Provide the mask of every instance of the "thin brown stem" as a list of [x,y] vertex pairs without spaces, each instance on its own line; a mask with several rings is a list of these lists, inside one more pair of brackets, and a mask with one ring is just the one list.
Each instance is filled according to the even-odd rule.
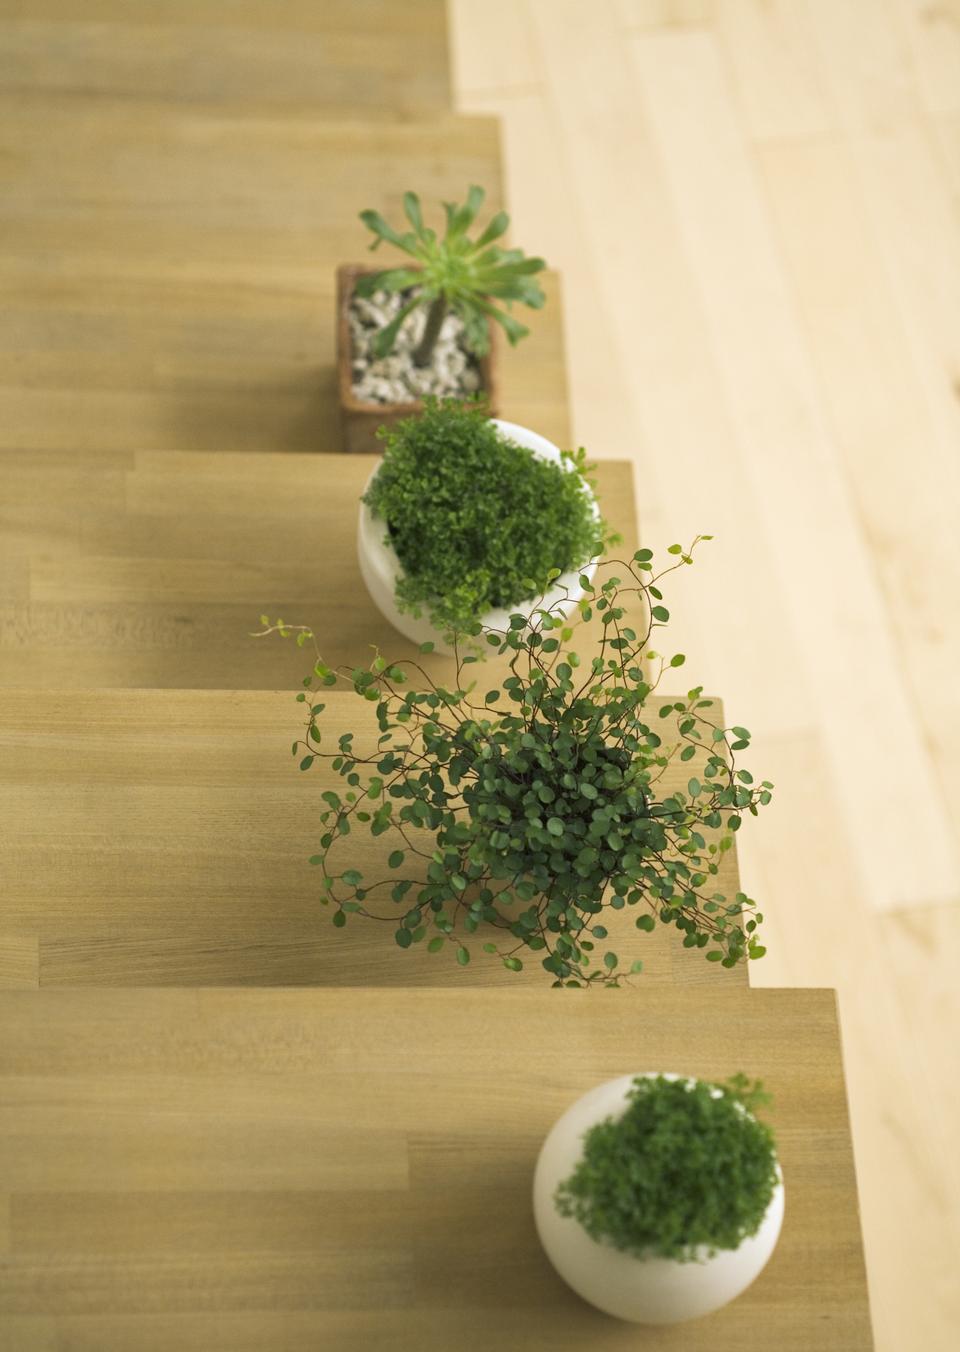
[[413,361],[415,366],[422,368],[429,365],[445,318],[448,311],[448,304],[446,298],[439,295],[430,305],[422,338],[413,354]]

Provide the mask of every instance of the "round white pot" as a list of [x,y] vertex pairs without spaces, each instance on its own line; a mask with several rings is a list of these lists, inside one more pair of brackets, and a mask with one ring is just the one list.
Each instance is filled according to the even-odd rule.
[[[388,539],[385,521],[375,516],[367,504],[360,501],[357,546],[361,574],[371,598],[381,613],[397,630],[416,643],[433,642],[437,651],[448,653],[452,652],[425,614],[418,618],[399,610],[396,601],[396,582],[403,569]],[[493,609],[481,618],[484,628],[503,630],[508,629],[511,614],[520,613],[529,618],[535,610],[561,604],[564,616],[571,613],[584,593],[579,583],[580,574],[592,580],[598,562],[595,558],[581,568],[561,575],[542,600],[515,604],[509,609]],[[495,419],[493,423],[500,432],[541,459],[554,461],[574,473],[569,461],[563,459],[558,448],[544,437],[517,424]],[[600,520],[599,508],[591,493],[591,502],[594,519]],[[377,473],[376,468],[368,479],[364,494]],[[535,522],[523,522],[524,529],[535,528]],[[569,593],[564,600],[564,587]]]
[[591,1238],[575,1218],[561,1216],[552,1201],[557,1186],[572,1173],[581,1157],[585,1131],[602,1119],[621,1116],[627,1105],[627,1094],[636,1075],[627,1075],[598,1086],[576,1101],[556,1122],[542,1146],[535,1172],[533,1194],[535,1222],[541,1242],[555,1270],[580,1296],[604,1312],[622,1319],[648,1324],[667,1324],[695,1318],[719,1309],[745,1290],[767,1263],[778,1240],[784,1212],[784,1191],[781,1177],[758,1233],[744,1240],[736,1250],[719,1251],[712,1257],[703,1249],[699,1261],[682,1262],[658,1257],[639,1258]]

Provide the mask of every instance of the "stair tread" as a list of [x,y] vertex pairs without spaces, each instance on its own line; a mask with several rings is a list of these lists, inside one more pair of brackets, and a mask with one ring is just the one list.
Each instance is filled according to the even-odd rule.
[[[544,973],[532,962],[518,975],[478,950],[468,969],[437,961],[420,948],[398,953],[390,926],[356,923],[335,931],[320,906],[317,873],[306,862],[317,843],[321,788],[343,786],[334,772],[318,768],[302,775],[290,756],[290,741],[304,729],[301,708],[287,691],[132,690],[42,691],[6,691],[0,704],[0,800],[9,829],[0,843],[0,893],[8,899],[2,930],[34,944],[39,985],[473,985],[544,986]],[[660,925],[650,934],[637,932],[631,907],[604,919],[622,962],[644,960],[643,985],[745,987],[745,967],[727,970],[684,948],[676,928]],[[348,730],[377,732],[373,708],[351,692],[328,692],[325,729],[331,742]],[[373,878],[392,845],[359,830],[350,837],[350,864]],[[739,888],[735,851],[725,853],[715,885],[732,896]],[[664,775],[664,792],[685,785],[691,769],[677,761]],[[24,982],[22,953],[16,980]]]
[[232,101],[284,108],[296,103],[319,115],[355,114],[386,119],[423,115],[449,107],[450,89],[445,0],[282,0],[202,0],[153,0],[147,5],[121,0],[6,0],[0,27],[0,90],[41,90],[78,101],[118,95],[130,103],[153,99],[214,104]]
[[[334,663],[367,664],[373,643],[390,656],[413,656],[416,649],[384,620],[370,602],[360,576],[355,543],[358,498],[378,459],[365,456],[313,457],[269,454],[151,453],[92,457],[33,453],[5,457],[7,501],[0,511],[0,572],[6,580],[0,593],[0,686],[71,688],[106,686],[260,689],[295,688],[303,674],[302,654],[290,645],[253,641],[249,636],[262,612],[312,626],[320,637],[326,659]],[[637,548],[631,464],[624,461],[601,461],[596,469],[601,508],[624,537],[624,552]],[[431,658],[446,680],[449,663]]]
[[[87,105],[75,117],[62,99],[37,116],[35,103],[0,98],[0,156],[6,163],[0,265],[6,299],[0,319],[0,348],[17,354],[0,375],[0,449],[171,449],[312,450],[338,447],[334,363],[335,267],[365,255],[369,236],[356,216],[366,206],[397,217],[403,191],[415,186],[438,213],[441,199],[461,197],[471,181],[486,185],[491,212],[502,203],[499,146],[496,120],[448,115],[423,123],[331,122],[225,116],[214,110],[133,110],[124,117],[115,104]],[[542,401],[560,405],[564,394],[551,376]],[[547,352],[531,354],[532,363],[557,362],[556,333]],[[560,317],[546,317],[547,334]]]

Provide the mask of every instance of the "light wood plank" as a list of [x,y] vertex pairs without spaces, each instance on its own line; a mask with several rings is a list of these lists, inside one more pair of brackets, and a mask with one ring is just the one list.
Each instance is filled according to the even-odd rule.
[[[913,718],[920,726],[940,785],[949,785],[960,772],[960,723],[956,716],[956,646],[947,620],[960,593],[960,538],[956,526],[956,505],[960,498],[960,474],[955,445],[930,411],[916,353],[909,343],[847,154],[841,145],[819,142],[763,147],[760,164],[799,316],[805,327],[831,431],[894,633],[898,658],[908,685]],[[941,795],[960,839],[960,804],[952,792]],[[919,889],[912,901],[923,905]]]
[[[715,22],[718,0],[618,0],[618,9],[609,17],[615,22],[620,19],[629,28],[654,29],[700,28]],[[605,26],[613,26],[605,15]]]
[[[960,1173],[953,1144],[960,1130],[956,1093],[944,1079],[944,1067],[953,1061],[958,1023],[954,985],[956,907],[936,912],[943,924],[923,926],[925,911],[877,916],[862,888],[851,847],[835,828],[839,805],[824,747],[814,731],[802,736],[770,737],[758,748],[778,785],[778,798],[766,830],[740,842],[746,869],[761,893],[775,887],[778,904],[769,908],[768,958],[751,970],[754,985],[836,985],[839,994],[852,1120],[861,1190],[868,1272],[879,1347],[890,1352],[915,1345],[936,1352],[951,1352],[960,1311],[954,1255],[960,1250]],[[803,846],[797,844],[797,822],[803,822]]]
[[[556,1116],[583,1090],[630,1067],[668,1066],[715,1079],[743,1066],[764,1079],[776,1098],[771,1113],[790,1199],[780,1244],[768,1268],[742,1298],[713,1317],[681,1328],[644,1330],[644,1343],[663,1350],[767,1348],[771,1337],[787,1352],[859,1352],[871,1346],[837,1023],[831,991],[663,992],[617,997],[581,993],[396,991],[367,988],[342,991],[44,991],[25,999],[0,994],[0,1020],[9,1033],[0,1049],[0,1194],[12,1198],[11,1252],[3,1258],[0,1330],[25,1328],[25,1319],[51,1317],[58,1334],[108,1349],[153,1346],[176,1332],[179,1346],[234,1349],[250,1345],[238,1331],[238,1312],[275,1347],[293,1330],[331,1346],[488,1348],[492,1329],[506,1346],[522,1331],[525,1348],[632,1347],[638,1330],[599,1315],[560,1284],[538,1246],[529,1207],[530,1172],[543,1136]],[[477,1026],[509,1028],[511,1036],[476,1039]],[[378,1159],[367,1152],[377,1137],[396,1143]],[[344,1128],[356,1133],[356,1148],[339,1145]]]
[[[71,688],[149,686],[275,689],[300,683],[308,663],[292,644],[252,639],[262,613],[314,627],[325,659],[333,664],[368,665],[375,645],[392,657],[415,658],[418,647],[400,636],[377,612],[367,596],[356,559],[355,535],[359,498],[379,462],[376,456],[316,457],[166,451],[137,454],[129,472],[119,474],[102,505],[95,460],[88,474],[76,473],[87,457],[74,454],[75,466],[64,471],[62,457],[30,452],[5,457],[16,507],[1,513],[18,560],[29,570],[29,600],[19,594],[0,604],[0,685]],[[623,555],[628,558],[638,545],[630,464],[604,461],[597,469],[601,508],[623,536]],[[577,633],[585,654],[602,630],[598,617]],[[444,680],[454,677],[452,660],[432,657],[425,666]]]
[[[104,1209],[118,1216],[125,1202],[143,1192],[225,1194],[229,1198],[241,1190],[258,1205],[260,1192],[266,1194],[261,1209],[269,1208],[275,1195],[291,1188],[310,1192],[345,1193],[344,1204],[356,1203],[358,1191],[369,1196],[383,1191],[388,1197],[408,1184],[407,1144],[399,1130],[366,1129],[357,1121],[334,1128],[304,1122],[299,1132],[292,1123],[266,1123],[260,1128],[239,1116],[218,1124],[205,1115],[193,1122],[186,1104],[177,1120],[166,1123],[151,1116],[133,1137],[127,1121],[109,1116],[102,1123],[77,1119],[59,1128],[49,1107],[28,1115],[51,1141],[50,1157],[38,1157],[34,1142],[23,1131],[28,1106],[14,1098],[4,1109],[4,1160],[18,1191],[32,1198],[26,1216],[14,1197],[11,1221],[12,1249],[70,1251],[69,1230],[59,1242],[45,1241],[43,1217],[56,1209],[56,1198],[65,1191],[71,1198],[83,1180],[74,1216],[82,1224],[84,1198],[107,1192],[111,1197]],[[282,1159],[272,1159],[271,1142],[282,1124],[286,1143]],[[126,1103],[127,1114],[144,1113],[143,1095]],[[244,1241],[230,1247],[249,1251],[252,1237],[248,1231]],[[185,1238],[184,1251],[204,1247]],[[218,1208],[215,1196],[207,1215]],[[312,1079],[314,1095],[320,1086]],[[151,1246],[141,1241],[141,1252]]]
[[0,989],[28,989],[39,986],[39,944],[36,935],[0,932]]
[[807,139],[833,133],[838,118],[830,100],[806,6],[793,0],[773,0],[769,3],[759,3],[755,0],[718,0],[715,30],[729,74],[730,96],[752,138],[759,141]]
[[[934,1199],[933,1208],[939,1228],[951,1226],[960,1247],[960,1165],[949,1143],[960,1137],[960,1088],[955,1077],[944,1075],[944,1047],[960,1028],[960,986],[956,978],[960,956],[960,905],[949,905],[890,914],[881,919],[880,933],[886,957],[886,971],[893,974],[892,984],[901,1025],[912,1031],[911,1067],[924,1113],[930,1116],[946,1152],[939,1164],[949,1181]],[[944,1290],[951,1290],[946,1272],[942,1278]]]
[[[467,92],[473,102],[478,92],[494,84],[497,90],[515,92],[529,87],[534,79],[533,70],[536,60],[535,38],[525,8],[511,0],[484,0],[483,23],[477,23],[477,0],[449,0],[448,11],[451,34],[451,52],[453,87],[462,95]],[[465,41],[456,41],[454,34],[462,30],[467,36]]]
[[[794,723],[807,695],[792,633],[784,625],[773,550],[763,536],[764,509],[745,474],[729,424],[713,353],[703,331],[701,302],[677,236],[676,223],[657,160],[638,133],[642,111],[637,108],[635,79],[620,35],[579,5],[536,9],[549,84],[537,120],[526,109],[520,114],[523,130],[507,157],[508,191],[533,209],[539,197],[551,204],[558,185],[536,169],[540,163],[568,163],[570,171],[556,181],[567,187],[573,206],[559,201],[549,215],[554,239],[569,230],[564,251],[566,322],[577,440],[605,455],[629,454],[636,464],[637,493],[645,544],[658,549],[703,530],[715,534],[697,566],[677,581],[673,611],[675,641],[711,688],[738,691],[744,670],[765,670],[764,681],[752,681],[749,700],[735,697],[737,720],[748,725]],[[521,228],[532,233],[549,228],[542,214],[523,218]],[[743,567],[742,538],[751,539],[755,566]],[[548,140],[530,128],[536,122],[560,128]],[[566,96],[572,80],[582,92],[575,104]],[[500,110],[511,121],[516,103],[512,98]],[[624,125],[635,129],[628,139],[616,132]],[[736,604],[717,603],[735,592]]]
[[[0,95],[0,154],[4,161],[4,200],[0,220],[0,285],[4,298],[0,351],[7,354],[0,389],[2,449],[105,452],[135,449],[332,450],[340,445],[334,372],[335,267],[363,255],[369,238],[356,213],[369,206],[397,219],[404,189],[417,187],[432,219],[441,216],[440,200],[460,197],[470,182],[486,185],[491,210],[500,204],[499,145],[493,120],[439,116],[427,122],[329,122],[310,117],[254,117],[231,110],[134,106],[107,99],[86,102]],[[534,404],[557,397],[537,376]]]
[[[880,909],[954,898],[960,866],[957,842],[931,758],[898,665],[888,618],[823,418],[819,394],[803,340],[791,314],[787,290],[748,157],[728,106],[714,46],[702,36],[639,37],[632,47],[687,244],[699,278],[738,441],[744,448],[757,494],[766,502],[770,523],[791,562],[780,574],[797,633],[817,634],[818,643],[801,645],[812,692],[828,736],[850,834],[860,844],[859,861],[870,894]],[[884,776],[893,766],[899,781],[916,783],[922,808],[890,794]],[[830,553],[810,548],[810,523],[817,520],[830,533]],[[878,742],[877,729],[892,720],[899,732],[894,744]],[[859,654],[871,649],[876,661],[864,671]],[[845,771],[854,763],[861,769],[856,779]],[[839,571],[845,580],[841,591],[833,581]]]
[[[25,1317],[10,1317],[5,1320],[5,1332],[15,1347],[23,1352],[60,1352],[63,1327],[60,1322],[51,1317],[43,1316],[27,1316]],[[91,1331],[86,1327],[80,1335],[85,1339]],[[83,1347],[89,1350],[93,1344],[84,1342]],[[78,1341],[77,1348],[82,1345]]]
[[286,0],[282,9],[261,0],[206,0],[199,6],[184,0],[153,0],[145,5],[106,0],[7,0],[0,10],[0,87],[8,91],[45,91],[77,100],[120,96],[135,108],[145,100],[163,100],[172,104],[242,102],[250,107],[303,108],[315,116],[361,115],[391,119],[426,115],[446,108],[450,96],[444,0],[407,0],[400,6],[385,0]]
[[[553,267],[538,275],[547,301],[541,310],[524,312],[523,321],[530,333],[515,350],[501,343],[498,356],[500,413],[505,419],[536,430],[560,447],[570,448],[574,445],[567,392],[568,377],[561,273]],[[624,502],[617,502],[617,515],[626,523],[633,516],[633,498],[631,493]],[[545,253],[553,265],[550,253],[532,233],[523,240],[529,253]]]
[[[578,322],[568,327],[574,426],[586,444],[634,457],[646,544],[667,540],[691,516],[720,535],[674,611],[688,657],[725,696],[730,715],[754,728],[756,760],[779,786],[770,818],[740,843],[743,872],[752,894],[768,897],[768,958],[751,970],[753,982],[839,983],[844,1007],[855,1136],[865,1198],[868,1256],[875,1290],[878,1346],[887,1352],[917,1347],[953,1352],[959,1318],[950,1255],[956,1252],[960,1191],[946,1176],[959,1126],[946,1112],[943,1068],[954,1061],[959,1019],[939,993],[954,980],[949,906],[878,916],[859,877],[834,780],[838,772],[823,750],[827,735],[803,669],[805,635],[791,632],[781,574],[796,563],[766,526],[764,501],[754,499],[744,447],[731,436],[729,409],[699,284],[661,155],[650,149],[649,111],[623,54],[630,29],[712,37],[723,74],[721,92],[761,174],[762,208],[771,212],[786,285],[781,293],[814,362],[833,447],[859,513],[879,524],[883,476],[867,467],[871,435],[886,476],[897,439],[924,467],[903,500],[908,529],[894,538],[870,528],[863,535],[879,582],[891,550],[903,561],[895,590],[882,589],[887,608],[914,572],[925,577],[921,607],[927,616],[926,523],[957,504],[928,457],[956,441],[939,389],[957,361],[930,352],[940,316],[919,340],[905,324],[901,292],[892,280],[890,217],[898,211],[924,240],[896,244],[926,257],[900,276],[957,275],[938,245],[944,188],[959,221],[960,141],[952,114],[927,121],[939,151],[935,202],[917,200],[921,176],[865,190],[863,140],[904,144],[903,118],[919,111],[901,28],[892,28],[890,4],[824,5],[819,29],[809,5],[702,0],[624,0],[620,5],[542,6],[529,93],[498,92],[496,67],[475,81],[483,97],[460,97],[462,110],[495,111],[505,119],[506,185],[519,232],[552,232],[563,265],[567,311],[576,301]],[[727,178],[702,210],[721,256],[728,238],[712,222],[753,180]],[[606,408],[580,378],[593,352],[606,352]],[[706,582],[731,536],[725,606]],[[948,624],[954,598],[941,596],[939,631],[956,667],[960,654]],[[942,718],[931,752],[939,757],[952,738],[956,717]],[[854,129],[843,101],[877,95]],[[907,925],[897,949],[874,943],[876,932]],[[939,692],[927,683],[915,688],[917,708],[936,707]],[[911,657],[900,643],[893,660],[896,679],[906,680]],[[819,517],[812,531],[824,552],[833,551],[832,535]],[[872,670],[877,655],[870,646],[856,653],[860,670]],[[878,57],[876,29],[894,34],[894,47]],[[928,915],[932,942],[918,938]],[[888,610],[893,633],[905,617]],[[472,41],[465,22],[454,41]],[[916,327],[929,321],[916,302]],[[842,37],[840,52],[821,50]]]
[[955,215],[960,219],[960,114],[946,117],[938,117],[932,120],[932,133],[939,162],[942,167],[951,196]]
[[960,7],[955,0],[893,0],[892,17],[897,26],[896,39],[911,55],[914,72],[923,106],[928,113],[935,115],[960,115]]
[[[291,742],[303,729],[302,711],[291,694],[233,691],[5,692],[0,721],[0,813],[16,827],[0,845],[0,879],[10,926],[39,937],[41,985],[272,984],[542,984],[550,979],[534,962],[515,974],[477,948],[469,967],[461,969],[451,954],[427,954],[422,946],[400,951],[393,941],[394,925],[352,921],[342,930],[332,929],[314,870],[306,863],[319,837],[320,792],[341,782],[321,761],[306,775],[289,756]],[[631,907],[605,921],[623,962],[642,958],[645,970],[634,982],[743,986],[747,980],[744,966],[727,971],[682,946],[678,931],[662,926],[650,935],[637,933]],[[348,692],[327,694],[327,737],[352,729],[374,745],[376,725],[369,705]],[[372,876],[384,868],[384,839],[352,834],[345,863]],[[730,897],[740,889],[734,850],[724,856],[716,887]],[[683,786],[698,763],[673,764],[662,780],[664,791]]]
[[[836,7],[809,0],[823,66],[838,111],[852,170],[865,200],[899,312],[899,322],[912,351],[933,420],[944,443],[955,446],[960,435],[960,409],[955,382],[960,363],[960,223],[915,85],[913,64],[886,9],[858,3]],[[953,456],[947,468],[951,475],[946,491],[954,495],[960,492],[960,474]]]
[[[513,219],[519,226],[517,237],[537,241],[537,248],[563,276],[562,315],[568,367],[567,383],[576,420],[574,426],[577,443],[586,445],[592,457],[637,458],[636,444],[641,436],[625,416],[624,400],[610,395],[626,383],[620,359],[606,323],[597,323],[606,306],[579,213],[571,207],[569,156],[542,88],[533,85],[528,93],[517,89],[476,91],[468,87],[460,98],[463,110],[501,118],[504,184]],[[638,500],[646,526],[654,511],[650,486],[643,482]],[[536,172],[536,166],[556,165],[556,173]],[[465,20],[472,41],[457,48],[473,50],[469,13]],[[533,83],[538,71],[531,64],[528,77]],[[532,343],[524,349],[525,358],[532,356]]]

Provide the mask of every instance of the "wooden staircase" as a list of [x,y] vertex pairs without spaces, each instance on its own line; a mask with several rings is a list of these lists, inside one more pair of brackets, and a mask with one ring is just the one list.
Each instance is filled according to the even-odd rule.
[[[367,664],[373,644],[399,658],[416,654],[368,602],[355,558],[356,504],[377,457],[340,455],[333,347],[335,267],[364,247],[361,206],[396,215],[403,191],[414,184],[426,203],[461,196],[469,182],[484,183],[494,210],[502,201],[497,125],[493,119],[457,117],[446,104],[446,58],[424,77],[422,61],[441,57],[435,39],[416,56],[420,28],[443,31],[435,3],[399,22],[396,5],[323,8],[323,24],[305,7],[295,11],[311,28],[314,59],[338,67],[382,9],[401,36],[373,47],[362,93],[380,112],[360,121],[355,104],[283,102],[273,52],[294,40],[290,30],[231,29],[207,99],[185,101],[217,26],[192,29],[186,7],[164,4],[162,29],[128,20],[129,6],[108,5],[93,27],[81,8],[57,7],[59,42],[35,19],[14,25],[14,42],[34,43],[38,68],[31,94],[9,93],[0,139],[9,169],[4,241],[13,288],[4,316],[17,357],[0,397],[5,495],[2,535],[7,582],[0,604],[0,684],[27,692],[7,697],[6,786],[21,804],[24,735],[43,737],[48,702],[76,690],[84,711],[64,755],[86,779],[82,811],[69,816],[81,856],[117,821],[118,801],[99,787],[92,763],[115,756],[109,729],[118,721],[138,750],[121,777],[124,791],[152,795],[151,707],[170,731],[193,703],[195,728],[217,723],[218,700],[160,695],[160,690],[298,690],[305,663],[296,647],[249,637],[262,611],[313,625],[330,663]],[[317,921],[313,879],[302,867],[304,849],[287,848],[279,815],[263,821],[274,866],[290,872],[291,909],[273,916],[272,943],[253,912],[236,911],[226,932],[217,907],[203,912],[207,866],[179,893],[194,919],[185,930],[179,906],[126,905],[110,892],[96,926],[89,903],[114,854],[92,852],[80,927],[62,914],[79,878],[74,868],[53,878],[13,844],[5,859],[8,874],[45,879],[20,891],[17,931],[38,932],[38,973],[42,984],[103,978],[261,983],[324,980],[325,953],[344,938]],[[558,279],[551,273],[527,343],[503,356],[502,415],[570,443]],[[743,985],[746,974],[695,961],[667,930],[643,938],[649,976],[659,980],[680,969],[694,983]],[[602,504],[631,552],[637,545],[630,464],[606,461],[599,468]],[[391,936],[380,935],[369,960],[377,979],[447,981],[437,963],[396,963]],[[31,815],[51,832],[63,829],[60,756]],[[281,711],[276,730],[297,725],[287,697],[271,693],[249,711],[251,746],[270,706]],[[291,780],[278,734],[276,772],[296,798],[295,819],[319,789]],[[210,786],[193,750],[172,779],[189,802],[191,773]],[[195,862],[223,848],[208,825],[190,853]],[[228,101],[253,64],[253,108]],[[490,961],[470,970],[487,980],[517,980]],[[728,854],[723,882],[731,894],[739,889],[734,852]],[[204,960],[197,966],[182,946],[202,931]],[[354,697],[335,694],[331,703],[348,727]],[[441,105],[429,110],[416,102],[427,88],[443,92]],[[244,879],[261,889],[260,866],[246,858]],[[172,819],[153,811],[158,847]],[[405,68],[417,73],[413,91],[399,93]],[[435,657],[426,665],[448,678],[452,665]],[[251,20],[268,12],[252,2],[239,8]],[[386,100],[397,96],[401,115],[389,121]],[[158,693],[132,701],[120,692],[132,688]],[[161,849],[176,851],[181,825]]]
[[[302,722],[292,698],[305,666],[294,646],[249,638],[261,611],[313,625],[328,660],[368,661],[372,643],[399,657],[410,650],[369,605],[354,557],[355,505],[376,457],[340,455],[334,372],[334,267],[363,255],[362,207],[394,217],[407,187],[431,204],[483,183],[493,208],[503,200],[497,123],[454,114],[450,105],[444,0],[166,0],[4,0],[0,7],[0,340],[5,358],[0,379],[0,821],[0,1013],[14,1014],[13,992],[55,987],[222,986],[543,986],[536,969],[518,977],[479,957],[465,973],[398,952],[390,935],[333,931],[318,908],[315,880],[305,862],[316,828],[317,777],[297,775],[288,749]],[[0,1344],[25,1352],[69,1345],[137,1351],[140,1347],[311,1348],[319,1330],[335,1329],[330,1347],[400,1347],[375,1309],[362,1314],[371,1342],[352,1342],[353,1313],[314,1323],[308,1281],[290,1305],[301,1315],[243,1319],[243,1282],[230,1277],[229,1330],[87,1286],[68,1265],[49,1277],[27,1257],[13,1297],[0,1296]],[[547,274],[548,302],[525,345],[504,355],[501,415],[570,445],[558,278]],[[624,930],[624,947],[642,948],[649,985],[744,995],[745,968],[723,971],[662,927],[650,936]],[[632,551],[637,535],[630,464],[608,460],[600,466],[601,505]],[[831,1142],[849,1151],[833,1069]],[[355,720],[355,696],[330,695],[333,720]],[[731,895],[739,886],[735,849],[728,852],[720,885]],[[691,1341],[689,1347],[747,1347],[740,1322],[727,1342]],[[859,1303],[843,1328],[859,1339],[865,1315]],[[835,1240],[854,1253],[856,1218]],[[4,1253],[4,1182],[0,1166],[0,1264]],[[836,1040],[828,1011],[817,1036]]]

